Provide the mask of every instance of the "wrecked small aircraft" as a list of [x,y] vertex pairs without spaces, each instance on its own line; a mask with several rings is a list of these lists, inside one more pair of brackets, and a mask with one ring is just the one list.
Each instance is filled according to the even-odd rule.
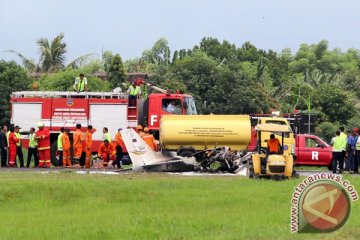
[[199,152],[196,153],[188,157],[177,156],[176,152],[168,151],[161,151],[157,152],[153,151],[137,133],[134,129],[124,129],[120,131],[132,162],[132,170],[139,171],[162,172],[187,172],[191,171],[208,172],[228,172],[241,174],[246,167],[244,167],[247,160],[250,155],[244,152],[233,152],[227,147],[217,147]]

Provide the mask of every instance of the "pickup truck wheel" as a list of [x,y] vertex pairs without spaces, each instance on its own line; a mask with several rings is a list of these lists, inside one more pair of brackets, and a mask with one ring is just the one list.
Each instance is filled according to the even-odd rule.
[[50,153],[51,164],[54,166],[59,166],[59,159],[57,155],[57,141],[54,141],[51,146]]

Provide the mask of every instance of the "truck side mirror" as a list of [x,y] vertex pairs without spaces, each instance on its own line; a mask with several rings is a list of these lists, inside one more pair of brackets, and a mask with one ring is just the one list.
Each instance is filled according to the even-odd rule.
[[188,109],[188,105],[187,102],[184,102],[184,109]]

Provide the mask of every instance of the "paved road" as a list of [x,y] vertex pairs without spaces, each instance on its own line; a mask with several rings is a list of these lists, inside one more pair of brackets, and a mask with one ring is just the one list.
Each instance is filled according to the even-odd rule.
[[[308,176],[312,175],[316,173],[326,172],[327,173],[332,173],[332,171],[327,171],[311,170],[300,170],[296,171],[298,172],[300,176]],[[359,173],[355,174],[350,174],[346,171],[341,174],[343,175],[350,175],[358,177],[360,177],[360,174]]]

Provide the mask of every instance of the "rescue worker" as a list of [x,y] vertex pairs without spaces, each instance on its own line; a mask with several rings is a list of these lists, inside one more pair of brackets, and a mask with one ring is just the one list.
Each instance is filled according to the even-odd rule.
[[115,146],[120,146],[122,150],[122,152],[127,152],[127,151],[126,147],[122,138],[122,136],[120,132],[122,129],[123,128],[119,128],[118,131],[115,136]]
[[74,160],[75,158],[78,162],[80,160],[82,152],[83,146],[83,141],[85,140],[84,138],[84,134],[81,130],[81,124],[76,124],[76,130],[73,135],[73,140],[74,156]]
[[358,130],[356,137],[356,151],[355,158],[353,164],[353,173],[358,173],[358,169],[360,161],[360,130]]
[[78,93],[81,92],[85,92],[83,91],[87,92],[88,88],[87,78],[85,78],[83,73],[82,73],[78,76],[80,77],[75,78],[75,81],[73,86],[74,90]]
[[71,167],[72,164],[71,163],[70,150],[71,148],[69,136],[70,131],[69,129],[65,129],[63,134],[62,135],[61,142],[62,140],[63,157],[62,166],[65,167]]
[[119,128],[118,131],[115,136],[115,143],[116,155],[116,159],[113,163],[114,169],[116,164],[118,169],[119,168],[120,169],[121,168],[123,156],[124,156],[124,152],[128,152],[127,151],[126,147],[122,138],[122,136],[120,132],[122,129],[123,128]]
[[50,133],[48,129],[43,126],[45,125],[41,122],[39,122],[38,121],[37,126],[39,129],[40,130],[36,131],[36,138],[38,142],[39,165],[40,169],[42,167],[48,167],[48,169],[51,165],[50,158]]
[[344,132],[344,128],[343,126],[339,128],[340,132],[340,136],[343,141],[342,143],[342,147],[343,159],[345,163],[346,153],[347,143],[347,139],[348,135]]
[[30,129],[29,140],[29,146],[28,151],[27,162],[26,167],[29,168],[31,163],[32,156],[34,156],[34,167],[38,167],[39,163],[38,150],[38,143],[35,137],[35,128],[31,127]]
[[93,125],[89,125],[85,134],[86,153],[85,162],[85,166],[86,168],[90,168],[91,164],[91,160],[92,146],[93,142],[92,137],[93,133],[97,132],[96,131],[96,129],[91,126]]
[[343,167],[343,158],[344,160],[343,153],[343,141],[344,143],[343,137],[340,136],[340,132],[338,129],[336,132],[336,136],[332,138],[331,142],[331,146],[333,147],[332,153],[333,157],[332,162],[333,173],[336,173],[337,169],[337,165],[339,162],[339,173],[342,173]]
[[354,169],[354,163],[356,160],[356,155],[355,157],[356,151],[356,144],[358,136],[358,128],[353,128],[353,129],[350,136],[348,136],[347,149],[347,155],[348,155],[346,167],[349,168],[344,170],[348,170],[350,174],[352,174]]
[[279,153],[280,151],[280,145],[281,147],[279,140],[277,138],[276,139],[274,134],[272,134],[271,133],[270,138],[267,142],[267,144],[268,150],[270,154],[273,153]]
[[62,140],[62,136],[64,132],[65,128],[63,127],[61,127],[60,130],[60,134],[58,135],[57,142],[57,151],[59,155],[59,166],[61,166],[63,162],[63,155]]
[[8,146],[7,131],[7,127],[8,126],[4,125],[1,130],[0,133],[0,140],[1,158],[1,167],[7,167],[8,158]]
[[143,134],[142,138],[153,151],[155,151],[157,148],[157,143],[153,135],[149,133],[149,128],[145,127],[144,130],[144,136]]
[[12,125],[10,126],[9,127],[8,141],[9,149],[9,167],[15,167],[16,161],[17,144],[19,141],[19,140],[16,136],[14,132],[14,126]]
[[137,125],[137,127],[136,131],[139,135],[140,137],[144,136],[145,132],[144,134],[142,125]]
[[104,140],[104,141],[100,146],[98,150],[98,157],[100,157],[104,162],[104,166],[107,165],[110,160],[114,161],[115,159],[116,152],[115,147],[113,143],[108,141],[109,140]]
[[141,94],[141,90],[140,86],[136,85],[135,80],[129,87],[127,91],[128,95],[128,100],[129,106],[136,106],[137,99],[140,95]]
[[103,129],[103,140],[108,140],[109,143],[113,141],[112,140],[110,133],[109,134],[108,129],[109,128],[105,127]]
[[16,145],[17,146],[16,149],[16,153],[19,159],[20,163],[20,168],[23,168],[24,166],[24,161],[22,147],[21,139],[21,135],[19,131],[20,131],[21,127],[17,126],[15,126],[15,134],[17,138],[18,140],[19,138],[19,140]]
[[120,145],[118,145],[115,147],[116,153],[116,157],[112,164],[112,165],[115,169],[115,164],[119,170],[120,169],[121,169],[123,154],[122,149]]

